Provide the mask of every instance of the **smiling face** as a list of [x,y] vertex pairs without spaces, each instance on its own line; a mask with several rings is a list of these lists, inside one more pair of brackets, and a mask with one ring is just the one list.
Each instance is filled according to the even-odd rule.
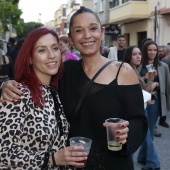
[[157,46],[154,44],[152,44],[148,46],[147,49],[148,56],[148,60],[153,61],[155,59],[157,52]]
[[71,40],[73,43],[76,49],[81,53],[82,57],[86,55],[93,55],[97,54],[97,56],[100,52],[100,50],[101,42],[104,36],[104,30],[101,30],[101,28],[100,24],[97,19],[95,15],[91,13],[85,12],[87,13],[81,13],[74,17],[71,28],[70,33]]
[[118,45],[118,48],[124,48],[125,46],[125,44],[126,42],[124,37],[120,37],[120,39],[119,37],[117,41]]
[[135,47],[136,48],[133,48],[132,52],[132,56],[130,64],[131,64],[131,65],[136,67],[136,66],[140,65],[141,61],[141,52],[139,48]]
[[51,77],[57,73],[60,66],[61,60],[61,53],[58,46],[59,46],[56,38],[51,34],[47,34],[43,36],[37,41],[37,42],[35,46],[32,59],[30,59],[30,64],[32,64],[32,68],[33,68],[36,74],[42,83],[49,85],[50,83]]

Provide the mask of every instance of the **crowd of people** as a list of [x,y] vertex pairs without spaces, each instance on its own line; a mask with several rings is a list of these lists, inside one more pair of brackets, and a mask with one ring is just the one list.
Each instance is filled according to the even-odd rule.
[[[104,30],[98,17],[92,10],[81,6],[70,18],[69,32],[68,36],[63,35],[59,36],[52,30],[45,27],[40,27],[33,30],[23,42],[19,49],[15,58],[14,80],[3,79],[1,83],[0,122],[0,168],[7,169],[51,169],[79,169],[85,164],[81,161],[88,161],[85,170],[113,170],[133,170],[133,154],[140,147],[137,162],[144,164],[143,170],[160,170],[160,164],[159,159],[155,149],[153,141],[159,115],[160,117],[159,124],[165,127],[170,127],[166,120],[167,111],[170,110],[170,78],[168,64],[170,58],[161,55],[157,44],[153,40],[149,39],[142,43],[142,50],[137,46],[132,46],[125,48],[126,43],[124,35],[117,36],[117,47],[105,48],[104,55],[101,54],[101,46],[104,39]],[[124,119],[116,131],[116,138],[122,146],[121,151],[111,151],[107,148],[106,127],[111,125],[114,132],[115,126],[104,122],[109,118],[118,118]],[[92,145],[89,155],[85,152],[83,152],[84,148],[80,146],[69,146],[68,139],[75,136],[83,136],[92,139]],[[146,109],[144,106],[142,89],[147,91],[152,94],[152,99],[147,102]],[[0,51],[0,57],[5,55],[8,64],[8,56],[14,54],[14,46],[6,55]],[[150,75],[147,69],[147,64],[153,64],[154,68],[154,73]],[[92,82],[93,77],[97,71],[108,63],[109,63]],[[72,49],[73,47],[78,51],[80,56],[74,55]],[[86,94],[87,95],[83,95],[89,85],[91,85]],[[170,48],[167,47],[167,53],[170,52]],[[82,97],[84,97],[80,104]]]

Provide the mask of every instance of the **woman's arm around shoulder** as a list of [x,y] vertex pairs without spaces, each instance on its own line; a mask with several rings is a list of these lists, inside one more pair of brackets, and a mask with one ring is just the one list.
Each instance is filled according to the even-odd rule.
[[131,66],[127,63],[123,63],[121,68],[120,69],[120,73],[118,77],[118,84],[121,85],[130,85],[139,84],[139,80],[135,72]]
[[7,103],[8,100],[10,102],[20,100],[21,98],[20,96],[23,94],[22,91],[19,90],[20,86],[19,88],[19,83],[14,80],[7,80],[9,81],[4,82],[1,88],[2,88],[1,96],[0,97],[0,101],[3,103]]

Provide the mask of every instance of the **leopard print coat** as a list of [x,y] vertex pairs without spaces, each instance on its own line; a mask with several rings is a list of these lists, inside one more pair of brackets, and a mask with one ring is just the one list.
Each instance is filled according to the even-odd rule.
[[[41,109],[35,105],[30,94],[30,91],[25,86],[21,85],[21,90],[24,94],[21,100],[14,103],[8,103],[4,105],[0,102],[0,170],[10,170],[19,169],[36,170],[41,169],[44,162],[45,151],[57,151],[60,149],[65,147],[68,135],[69,125],[63,112],[63,108],[61,104],[57,93],[56,92],[58,102],[60,107],[57,111],[61,123],[61,127],[57,129],[58,125],[56,119],[56,115],[55,111],[54,102],[50,91],[50,87],[43,85],[43,95],[45,103],[44,107],[45,108]],[[64,168],[58,167],[55,169],[62,169]],[[60,130],[62,129],[62,135]]]

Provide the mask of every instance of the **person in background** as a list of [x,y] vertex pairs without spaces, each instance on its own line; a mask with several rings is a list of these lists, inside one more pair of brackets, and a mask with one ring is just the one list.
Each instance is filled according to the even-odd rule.
[[9,56],[11,56],[11,51],[15,46],[15,42],[16,42],[15,38],[11,37],[8,39],[7,46],[7,51],[6,55]]
[[[158,52],[160,61],[161,61],[167,64],[165,61],[167,60],[165,59],[164,61],[164,59],[166,55],[166,53],[169,53],[165,51],[169,49],[166,48],[166,46],[159,46],[158,48]],[[159,125],[166,128],[170,128],[170,126],[167,122],[166,119],[166,115],[165,117],[162,113],[160,116],[159,123]]]
[[110,49],[106,46],[104,46],[102,56],[105,56],[103,57],[108,58],[109,50]]
[[25,39],[26,38],[20,38],[19,40],[18,38],[16,45],[10,50],[9,54],[8,54],[12,61],[12,67],[13,67],[11,71],[10,69],[11,75],[10,79],[13,80],[14,80],[14,72],[15,62],[18,55],[18,53]]
[[[69,60],[64,63],[64,73],[59,83],[59,95],[65,111],[66,117],[70,124],[70,128],[69,137],[78,136],[84,136],[92,139],[92,144],[85,169],[88,170],[114,170],[133,170],[133,163],[131,155],[133,153],[137,150],[144,140],[147,132],[147,120],[144,114],[144,108],[142,90],[137,77],[133,69],[126,63],[121,64],[115,61],[111,63],[101,72],[92,84],[92,85],[84,99],[76,115],[75,112],[80,99],[84,91],[92,78],[100,68],[110,61],[110,60],[102,56],[100,52],[101,43],[104,38],[104,30],[98,17],[92,10],[81,6],[70,18],[69,35],[72,43],[78,51],[80,51],[82,58],[81,60]],[[122,144],[122,150],[115,152],[108,150],[107,146],[106,129],[105,127],[109,126],[108,123],[104,123],[106,119],[112,117],[118,117],[124,119],[120,124],[119,128],[118,128],[116,137],[120,144]],[[18,84],[13,81],[4,82],[1,98],[3,102],[7,100],[11,101],[15,99],[21,99],[17,94],[22,94],[14,87]],[[113,131],[116,130],[114,125],[109,125],[113,127]],[[16,92],[15,95],[12,91]]]
[[[157,130],[157,126],[156,125],[154,132],[154,136],[157,137],[161,137],[163,135]],[[150,41],[154,41],[150,38],[144,38],[146,39],[142,40],[141,44],[141,48],[140,48],[142,52],[143,45],[145,44],[145,42],[152,40]],[[160,116],[161,118],[161,113]]]
[[170,46],[169,44],[166,48],[166,56],[162,59],[162,63],[163,62],[167,64],[169,68],[169,72],[170,70]]
[[117,47],[110,47],[110,51],[108,55],[108,58],[112,60],[120,61],[120,63],[123,59],[123,55],[124,56],[126,50],[125,47],[126,41],[124,36],[123,35],[119,35],[117,38]]
[[9,80],[12,76],[13,71],[12,62],[11,58],[5,55],[4,50],[4,41],[0,40],[0,86],[1,86],[3,82]]
[[18,55],[19,51],[22,46],[22,45],[25,40],[25,38],[19,38],[16,43],[16,44],[12,50],[11,49],[10,56],[14,63],[15,64],[16,59]]
[[154,134],[155,127],[158,119],[158,117],[161,113],[165,115],[161,116],[165,116],[170,108],[170,96],[168,95],[170,92],[170,87],[169,70],[167,64],[164,63],[159,61],[158,54],[158,47],[156,43],[154,41],[150,40],[150,41],[145,42],[142,49],[142,63],[138,68],[139,74],[143,77],[145,77],[148,72],[146,66],[146,65],[151,64],[153,64],[155,69],[157,72],[157,74],[152,82],[157,84],[153,91],[152,92],[156,97],[153,104],[152,105],[148,105],[145,111],[146,117],[147,115],[149,128],[145,141],[142,145],[139,152],[138,157],[138,162],[141,163],[145,164],[145,167],[142,168],[142,170],[148,170],[149,168],[155,170],[159,170],[160,168],[160,164],[159,159],[153,144]]
[[152,40],[151,38],[146,38],[142,40],[140,46],[140,50],[142,51],[143,46],[145,42]]
[[62,60],[63,62],[71,59],[74,60],[79,60],[79,57],[71,52],[70,49],[70,45],[71,47],[69,37],[65,35],[63,35],[59,37],[59,47],[61,52],[62,58]]
[[72,53],[79,57],[79,59],[81,59],[81,55],[79,51],[75,49],[75,48],[71,43],[70,45],[70,49]]
[[[165,57],[167,52],[165,51],[169,49],[166,48],[166,46],[158,46],[158,52],[159,60],[167,64],[167,63],[163,61],[166,61],[166,59],[164,60]],[[159,121],[159,125],[165,127],[166,128],[170,128],[170,126],[166,121],[166,117],[163,113],[162,115],[161,113]]]
[[[142,89],[147,91],[151,93],[152,93],[153,89],[155,88],[157,84],[156,82],[151,84],[152,81],[155,75],[154,75],[151,77],[150,78],[147,74],[147,82],[145,83],[144,79],[141,77],[137,69],[138,67],[141,63],[142,58],[141,51],[139,47],[134,45],[135,46],[129,46],[126,50],[125,54],[123,58],[123,62],[126,62],[131,65],[137,75],[142,88]],[[152,101],[149,103],[152,104]]]
[[[143,78],[140,75],[137,69],[137,68],[141,63],[141,61],[142,57],[141,52],[138,46],[129,46],[126,50],[123,60],[125,62],[129,63],[135,71],[139,79],[142,89],[143,89],[151,93],[156,86],[157,85],[156,82],[152,83],[153,79],[154,78],[156,74],[151,76],[150,77],[147,73],[147,82],[145,82]],[[154,149],[154,144],[152,139],[151,138],[150,133],[150,129],[148,129],[147,137],[146,138],[143,145],[142,146],[147,143],[147,146],[153,149]],[[149,100],[151,101],[148,101],[146,106],[154,104],[154,100]],[[143,162],[140,160],[138,160],[139,163],[146,164],[146,162],[147,161]],[[150,151],[148,148],[148,152]],[[150,121],[147,122],[150,123]],[[155,152],[155,150],[152,151]]]
[[0,39],[2,41],[3,45],[4,56],[5,54],[6,56],[7,50],[7,44],[6,40],[2,39]]
[[165,56],[165,48],[166,50],[165,46],[158,46],[158,55],[160,62]]
[[18,101],[12,104],[8,102],[4,106],[1,102],[0,105],[0,169],[12,169],[10,170],[19,169],[29,169],[34,170],[41,169],[43,170],[53,168],[62,170],[66,168],[65,165],[83,166],[84,164],[77,161],[85,161],[88,155],[84,152],[80,152],[84,149],[80,146],[70,147],[65,147],[69,130],[69,124],[66,118],[57,92],[58,86],[58,81],[62,74],[63,69],[60,50],[59,49],[59,40],[57,35],[53,30],[43,27],[39,27],[32,31],[28,36],[22,46],[16,61],[15,70],[15,79],[20,83],[19,87],[22,92],[22,98]]
[[[154,88],[156,87],[156,83],[153,83],[151,86],[151,83],[154,77],[154,75],[151,77],[150,77],[147,75],[148,80],[146,84],[144,80],[142,77],[141,77],[137,70],[137,68],[141,63],[142,58],[141,51],[139,47],[134,45],[135,46],[129,46],[126,50],[125,54],[123,58],[123,62],[126,62],[130,64],[136,73],[136,75],[137,75],[142,88],[142,89],[147,91],[151,93]],[[154,102],[153,100],[152,100],[145,102],[145,109],[148,103],[148,105],[155,103]],[[150,143],[150,147],[151,145],[153,149],[154,148],[153,143],[153,141],[151,140],[149,141],[152,141],[152,146]],[[145,142],[147,138],[146,136],[145,140]],[[140,160],[139,163],[141,163]],[[148,132],[147,135],[148,137]],[[132,156],[133,158],[133,155]]]

